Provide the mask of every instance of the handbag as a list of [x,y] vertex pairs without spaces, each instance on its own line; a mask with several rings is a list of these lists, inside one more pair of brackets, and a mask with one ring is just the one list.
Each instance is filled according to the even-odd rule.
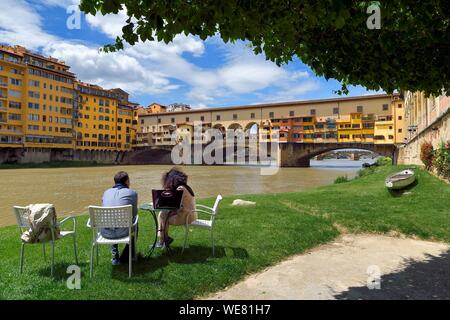
[[181,207],[181,203],[183,194],[183,190],[174,190],[176,191],[168,190],[160,190],[152,189],[153,208],[158,209],[178,209]]

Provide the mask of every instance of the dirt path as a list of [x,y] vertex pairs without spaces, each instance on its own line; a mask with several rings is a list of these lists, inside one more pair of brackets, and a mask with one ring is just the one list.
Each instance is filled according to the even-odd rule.
[[[321,246],[308,253],[296,256],[262,272],[251,276],[239,283],[206,299],[368,299],[450,299],[450,245],[440,243],[373,235],[344,235],[333,243]],[[368,289],[367,284],[369,276],[368,269],[371,265],[374,271],[377,267],[381,274],[380,283],[381,289]]]

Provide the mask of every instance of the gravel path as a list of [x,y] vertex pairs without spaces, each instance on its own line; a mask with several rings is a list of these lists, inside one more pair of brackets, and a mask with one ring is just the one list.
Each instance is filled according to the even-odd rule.
[[[258,274],[252,275],[241,282],[233,286],[206,298],[207,299],[362,299],[450,299],[450,246],[443,243],[416,240],[412,239],[374,235],[346,235],[339,238],[334,242],[318,247],[305,254],[295,256]],[[369,289],[367,285],[369,277],[368,271],[377,272],[378,269],[380,274],[380,289]]]

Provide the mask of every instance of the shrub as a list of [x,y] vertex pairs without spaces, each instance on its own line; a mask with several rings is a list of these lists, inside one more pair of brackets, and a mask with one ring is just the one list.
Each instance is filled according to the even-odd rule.
[[347,175],[345,176],[339,176],[335,179],[334,183],[336,184],[348,182],[349,180],[347,176]]
[[378,159],[377,157],[376,164],[378,166],[383,166],[392,165],[392,159],[389,157],[379,157]]
[[432,168],[433,164],[434,151],[433,148],[432,144],[429,142],[424,142],[423,144],[422,142],[421,149],[420,158],[421,160],[424,164],[426,168],[426,169],[430,170]]
[[359,170],[357,173],[357,177],[360,178],[374,173],[375,171],[375,167],[367,167],[369,168],[364,168]]
[[447,141],[447,144],[442,141],[439,145],[439,147],[435,150],[432,164],[436,169],[437,174],[444,177],[448,177],[450,168],[449,163],[450,156],[448,148],[449,147],[449,143]]

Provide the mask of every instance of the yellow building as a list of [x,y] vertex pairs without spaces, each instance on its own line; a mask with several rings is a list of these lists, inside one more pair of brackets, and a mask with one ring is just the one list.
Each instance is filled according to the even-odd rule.
[[388,115],[380,115],[376,117],[374,135],[374,144],[399,144],[404,143],[405,137],[405,132],[404,125],[405,121],[404,116],[404,103],[399,97],[395,97],[391,103],[391,108],[392,112]]
[[[91,150],[120,151],[131,150],[136,141],[138,111],[138,104],[128,102],[129,94],[120,88],[107,90],[95,85],[76,81],[75,75],[69,71],[69,67],[63,62],[51,57],[45,57],[20,46],[10,46],[0,45],[0,148],[22,148],[27,155],[24,161],[51,161],[54,157],[69,158],[73,155],[73,150]],[[58,148],[60,152],[53,150]]]
[[75,115],[76,127],[76,149],[87,150],[108,150],[112,151],[116,150],[117,144],[116,140],[117,136],[116,120],[118,101],[115,94],[98,86],[80,82],[77,82],[76,86],[77,98],[77,111]]
[[8,46],[0,46],[0,133],[0,147],[51,148],[62,148],[71,149],[73,145],[73,124],[72,120],[73,102],[73,86],[75,75],[69,71],[69,66],[56,59],[39,55],[19,46],[12,47]]
[[[123,151],[131,149],[136,135],[134,106],[127,103],[122,96],[117,95],[117,89],[107,90],[99,86],[80,82],[76,82],[77,102],[77,111],[75,115],[76,125],[76,149],[87,150]],[[125,98],[128,99],[128,93]]]
[[135,120],[134,109],[133,105],[123,104],[119,103],[117,111],[117,149],[122,151],[126,150],[130,150],[136,143],[136,128],[137,120]]
[[373,114],[365,115],[361,112],[357,112],[346,116],[343,116],[337,120],[338,132],[338,142],[346,142],[369,143],[374,143],[374,125],[375,119]]
[[[164,136],[176,130],[178,126],[187,124],[192,125],[196,122],[201,122],[204,127],[227,129],[239,128],[245,130],[255,126],[264,130],[260,130],[260,141],[267,141],[272,138],[275,131],[279,130],[280,137],[279,142],[302,143],[321,143],[334,142],[365,143],[387,143],[390,134],[380,131],[383,127],[382,120],[400,112],[393,107],[395,103],[401,104],[401,100],[398,95],[379,94],[365,96],[278,103],[233,107],[175,111],[155,114],[139,114],[139,121],[141,132],[153,137],[147,140],[149,144],[153,142],[164,143]],[[374,140],[376,120],[380,122],[378,129],[379,135],[385,136],[384,142],[380,140]],[[399,123],[393,126],[402,125],[402,120],[398,120]],[[401,139],[401,131],[397,137]]]

